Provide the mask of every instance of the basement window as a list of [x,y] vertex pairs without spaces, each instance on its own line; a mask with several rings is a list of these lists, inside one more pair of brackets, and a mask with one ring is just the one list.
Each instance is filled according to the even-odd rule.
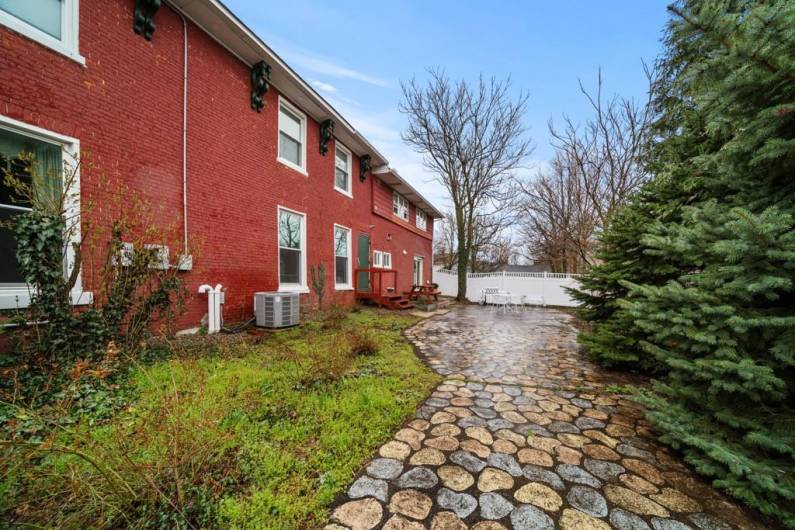
[[409,216],[409,204],[406,198],[394,191],[393,192],[393,214],[408,222]]
[[78,47],[79,19],[79,0],[0,0],[0,23],[16,32],[80,63],[85,65],[85,60],[79,53]]
[[306,291],[306,218],[304,214],[281,207],[278,210],[278,235],[279,257],[279,291]]
[[296,108],[280,98],[278,125],[279,129],[278,152],[278,161],[306,175],[306,116]]

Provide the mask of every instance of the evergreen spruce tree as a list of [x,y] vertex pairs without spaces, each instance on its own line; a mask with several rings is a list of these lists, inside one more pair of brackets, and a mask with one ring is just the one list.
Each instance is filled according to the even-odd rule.
[[660,178],[644,186],[630,201],[627,205],[614,214],[607,228],[601,236],[598,256],[599,264],[591,268],[588,273],[580,277],[578,289],[572,289],[569,294],[580,303],[580,316],[585,320],[592,323],[591,329],[580,333],[578,339],[591,359],[603,365],[610,367],[651,372],[659,370],[661,366],[654,356],[648,354],[640,348],[639,343],[646,335],[634,324],[634,318],[625,310],[618,306],[618,301],[625,297],[628,289],[622,282],[630,281],[636,284],[661,285],[677,275],[678,268],[676,263],[671,263],[647,253],[649,249],[641,240],[651,223],[678,218],[681,203],[683,199],[679,183],[669,178]]
[[[629,292],[613,305],[629,320],[642,348],[665,366],[668,374],[645,399],[663,441],[682,451],[687,461],[731,494],[795,529],[795,272],[795,1],[686,0],[673,4],[667,44],[673,102],[661,118],[671,132],[656,149],[658,178],[673,178],[687,195],[677,219],[655,219],[639,238],[645,256],[667,264],[678,264],[677,276],[661,285],[628,277],[619,282]],[[629,254],[621,252],[609,261],[623,260]]]

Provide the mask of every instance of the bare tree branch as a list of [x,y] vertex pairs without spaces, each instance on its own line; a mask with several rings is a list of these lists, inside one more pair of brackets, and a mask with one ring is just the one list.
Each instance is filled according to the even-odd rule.
[[[399,109],[409,117],[409,125],[402,135],[404,141],[422,154],[425,166],[449,192],[453,205],[451,220],[456,232],[456,255],[458,271],[471,270],[473,258],[478,252],[477,240],[487,218],[490,227],[505,213],[513,212],[514,202],[511,195],[513,172],[521,166],[531,149],[522,120],[527,105],[528,95],[521,93],[513,100],[510,93],[511,82],[480,78],[475,85],[463,81],[451,82],[442,70],[430,69],[428,82],[421,84],[414,79],[402,84],[403,100]],[[464,300],[466,295],[466,275],[459,275],[458,298]]]

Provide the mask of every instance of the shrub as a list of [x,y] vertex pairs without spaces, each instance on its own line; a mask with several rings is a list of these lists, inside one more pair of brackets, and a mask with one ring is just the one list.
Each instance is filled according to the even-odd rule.
[[[0,391],[11,394],[13,402],[28,399],[28,406],[36,407],[47,401],[47,396],[70,382],[69,371],[85,362],[90,369],[105,356],[110,345],[121,347],[124,357],[137,353],[154,323],[180,310],[183,291],[176,267],[159,268],[156,251],[146,248],[145,243],[168,243],[167,230],[159,228],[150,209],[134,195],[124,190],[102,190],[102,197],[108,200],[98,215],[85,215],[82,231],[79,219],[71,213],[72,198],[68,193],[80,165],[77,161],[65,162],[63,171],[57,175],[39,174],[35,160],[23,153],[19,156],[27,160],[28,176],[25,181],[9,173],[0,174],[4,185],[31,206],[31,210],[14,216],[11,222],[17,242],[17,257],[20,273],[30,287],[29,307],[12,312],[8,318],[15,326],[10,334],[12,353],[3,359],[4,368],[14,375],[13,388],[10,379],[2,378]],[[92,276],[93,302],[87,306],[73,306],[72,292],[82,271],[84,277]],[[74,256],[71,270],[66,275],[63,268],[68,253]],[[133,242],[134,254],[122,253],[123,242]],[[86,259],[101,266],[85,270],[83,266]],[[93,211],[91,203],[83,203],[84,213]],[[112,204],[115,196],[123,205]]]
[[366,329],[359,329],[351,333],[349,337],[349,350],[352,355],[357,356],[369,356],[377,354],[380,348],[380,345],[377,338],[374,333]]
[[337,330],[341,329],[346,321],[351,310],[347,306],[333,305],[321,314],[322,328],[326,330]]

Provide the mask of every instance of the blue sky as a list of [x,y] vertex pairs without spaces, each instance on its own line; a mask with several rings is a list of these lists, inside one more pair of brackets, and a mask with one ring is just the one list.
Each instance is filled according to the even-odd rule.
[[553,155],[546,124],[566,113],[579,123],[589,116],[587,104],[579,92],[578,78],[588,87],[594,87],[601,66],[606,94],[619,93],[627,97],[644,98],[646,89],[641,60],[652,61],[661,51],[660,39],[665,22],[667,1],[653,0],[506,1],[492,2],[456,1],[370,2],[346,0],[328,1],[292,0],[285,2],[254,0],[225,0],[225,4],[309,82],[382,152],[397,170],[440,208],[446,206],[446,193],[423,168],[421,156],[404,145],[399,137],[407,122],[397,109],[401,97],[400,82],[414,77],[424,79],[426,67],[442,66],[452,78],[476,79],[479,74],[501,78],[510,76],[515,90],[530,93],[526,125],[535,149],[524,173],[532,174]]

